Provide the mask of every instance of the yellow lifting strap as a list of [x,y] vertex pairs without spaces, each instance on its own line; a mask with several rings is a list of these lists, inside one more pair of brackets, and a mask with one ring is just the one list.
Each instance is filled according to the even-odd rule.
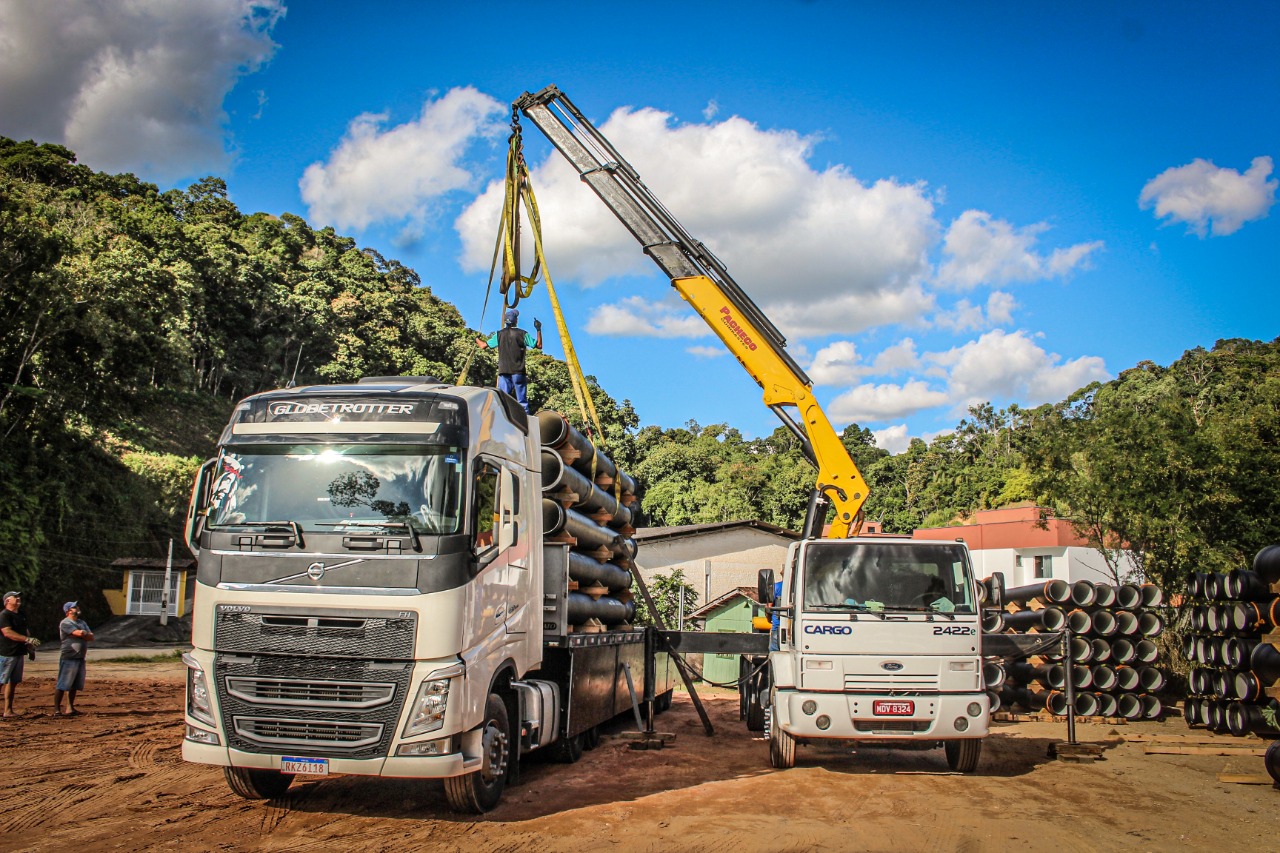
[[[589,387],[574,347],[544,254],[540,215],[522,150],[522,142],[518,114],[513,111],[511,136],[509,142],[503,207],[485,302],[486,311],[499,255],[504,263],[500,287],[504,308],[513,307],[531,294],[540,274],[545,281],[564,352],[572,389],[584,424],[594,427],[593,443],[604,449],[605,437]],[[535,263],[528,277],[520,275],[520,209],[522,201],[526,211],[535,249]],[[471,361],[469,356],[460,376],[465,377]]]

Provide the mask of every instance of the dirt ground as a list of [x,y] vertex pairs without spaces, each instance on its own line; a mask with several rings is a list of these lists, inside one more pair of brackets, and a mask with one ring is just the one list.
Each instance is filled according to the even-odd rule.
[[949,774],[941,750],[918,752],[799,747],[796,769],[771,770],[766,741],[753,737],[737,719],[736,698],[723,693],[705,700],[717,731],[707,738],[687,697],[680,695],[656,728],[677,736],[665,751],[636,751],[615,731],[576,765],[531,764],[497,810],[477,820],[449,814],[438,782],[343,777],[297,783],[278,801],[244,801],[229,792],[219,768],[183,763],[180,758],[182,681],[181,663],[91,663],[80,718],[51,715],[52,676],[35,672],[17,690],[21,717],[1,720],[7,784],[0,786],[0,850],[231,850],[734,851],[976,851],[980,850],[1137,851],[1212,849],[1278,849],[1280,791],[1269,786],[1220,783],[1217,773],[1264,774],[1261,757],[1148,755],[1126,735],[1188,735],[1181,720],[1121,726],[1080,725],[1079,739],[1108,742],[1104,761],[1072,765],[1048,758],[1047,747],[1065,736],[1064,726],[1045,723],[1004,724],[988,739],[977,776]]

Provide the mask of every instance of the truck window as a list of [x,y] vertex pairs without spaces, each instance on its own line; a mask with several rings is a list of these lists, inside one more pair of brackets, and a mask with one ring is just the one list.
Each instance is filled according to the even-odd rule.
[[975,613],[968,565],[962,547],[946,544],[867,544],[841,541],[837,542],[815,542],[807,548],[805,558],[804,605],[806,609],[847,608],[873,611],[895,609],[966,613]]
[[499,468],[489,463],[477,460],[472,481],[473,498],[472,503],[472,525],[474,549],[478,552],[485,550],[494,544],[494,533],[498,520],[498,512]]
[[320,444],[243,446],[226,449],[218,461],[210,491],[209,522],[212,527],[267,522],[297,522],[304,530],[324,532],[342,531],[346,527],[375,526],[380,522],[407,523],[420,534],[449,534],[461,531],[462,467],[458,448],[387,445]]

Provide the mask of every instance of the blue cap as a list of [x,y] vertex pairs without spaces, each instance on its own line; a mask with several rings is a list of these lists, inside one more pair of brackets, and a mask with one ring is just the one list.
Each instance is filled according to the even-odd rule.
[[510,308],[505,311],[504,316],[504,321],[507,326],[515,325],[518,320],[519,314],[515,308]]
[[78,601],[69,601],[64,604],[64,614],[74,608],[78,608]]

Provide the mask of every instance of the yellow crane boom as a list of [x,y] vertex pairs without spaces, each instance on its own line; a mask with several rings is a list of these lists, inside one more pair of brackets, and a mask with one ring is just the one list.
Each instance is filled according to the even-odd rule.
[[763,390],[763,401],[798,439],[806,456],[819,469],[805,521],[804,536],[819,537],[829,504],[836,511],[827,537],[842,538],[858,534],[862,522],[861,509],[869,493],[867,484],[814,395],[811,380],[786,351],[786,339],[731,277],[725,267],[701,242],[692,238],[641,181],[639,175],[557,87],[549,86],[535,94],[526,93],[513,104],[513,115],[524,115],[547,136],[671,280],[672,285],[699,314]]

